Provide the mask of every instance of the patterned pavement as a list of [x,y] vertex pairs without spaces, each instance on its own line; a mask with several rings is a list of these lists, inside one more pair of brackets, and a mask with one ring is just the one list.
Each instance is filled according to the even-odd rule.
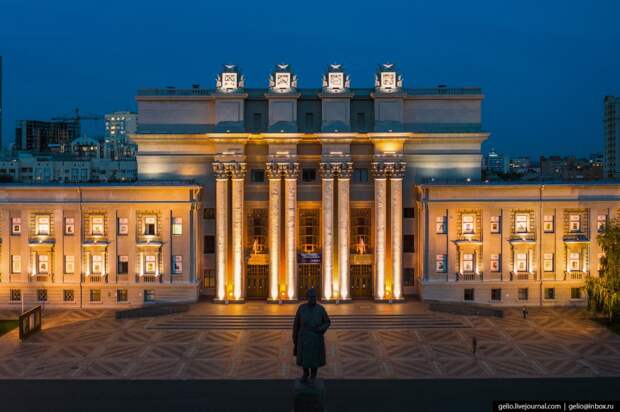
[[[441,320],[450,320],[462,327],[446,327],[441,324],[411,328],[331,329],[326,333],[327,365],[319,371],[324,378],[347,379],[569,377],[620,376],[620,338],[590,320],[584,310],[564,308],[531,309],[527,320],[522,319],[517,310],[507,310],[505,319],[441,314]],[[24,342],[19,342],[16,330],[0,338],[0,378],[106,379],[284,379],[296,377],[300,372],[293,359],[290,331],[279,329],[191,329],[157,328],[163,321],[166,325],[183,324],[185,314],[143,319],[115,320],[112,311],[73,311],[47,312],[44,316],[43,331]],[[292,315],[296,306],[281,306],[258,303],[227,307],[200,302],[186,315],[195,316],[230,314]],[[349,313],[384,314],[431,314],[423,303],[411,302],[401,305],[375,305],[363,302],[349,305],[326,305],[328,312],[338,316]],[[478,350],[474,357],[471,350],[471,338],[477,338]]]

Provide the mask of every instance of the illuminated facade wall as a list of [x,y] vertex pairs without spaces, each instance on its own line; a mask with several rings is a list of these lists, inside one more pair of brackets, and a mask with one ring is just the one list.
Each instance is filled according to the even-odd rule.
[[444,185],[438,184],[422,185],[417,188],[419,214],[423,217],[418,226],[418,259],[421,295],[424,299],[462,302],[467,301],[498,305],[581,305],[585,303],[583,288],[586,275],[597,276],[601,251],[596,239],[609,220],[620,218],[620,184],[585,184],[524,184],[508,185],[484,184]]
[[7,185],[1,189],[0,222],[0,306],[17,308],[37,304],[61,308],[139,306],[148,301],[195,301],[197,297],[197,262],[195,258],[198,241],[196,226],[200,188],[194,185],[176,184],[143,184],[126,185],[42,186]]

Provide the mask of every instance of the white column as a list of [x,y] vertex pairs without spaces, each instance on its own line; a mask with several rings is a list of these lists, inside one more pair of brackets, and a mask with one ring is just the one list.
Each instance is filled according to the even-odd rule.
[[339,290],[340,299],[346,300],[350,298],[349,263],[350,214],[349,205],[349,191],[350,181],[349,174],[341,173],[338,182],[338,249],[339,271]]
[[296,273],[297,269],[296,250],[296,219],[297,197],[297,174],[296,176],[294,165],[289,165],[294,168],[288,171],[285,180],[285,242],[285,248],[286,254],[285,258],[286,264],[287,300],[293,300],[297,299],[297,290]]
[[243,222],[244,200],[244,166],[243,170],[233,174],[232,181],[232,254],[233,296],[235,300],[239,300],[243,299],[242,293],[243,271]]
[[402,177],[390,177],[391,204],[391,244],[392,266],[392,296],[396,299],[402,299],[402,242],[403,238],[402,233]]
[[384,299],[385,295],[385,268],[386,246],[386,210],[387,204],[386,193],[387,179],[383,176],[379,175],[374,178],[375,191],[374,195],[375,199],[375,257],[375,269],[376,273],[375,296],[376,299]]
[[280,230],[280,189],[281,181],[280,176],[276,173],[270,173],[268,168],[269,178],[269,257],[270,261],[269,290],[269,299],[274,300],[278,300],[279,288]]
[[228,176],[222,171],[216,179],[216,287],[217,291],[216,300],[226,300],[226,272],[227,250],[228,192]]
[[332,299],[333,293],[332,289],[333,267],[333,212],[334,200],[333,187],[334,181],[328,164],[322,171],[323,175],[322,180],[322,210],[323,214],[322,225],[323,231],[322,251],[323,273],[322,290],[324,299]]

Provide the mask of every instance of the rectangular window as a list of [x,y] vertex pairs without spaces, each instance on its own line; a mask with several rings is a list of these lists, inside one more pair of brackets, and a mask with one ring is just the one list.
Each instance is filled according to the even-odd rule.
[[515,233],[528,233],[529,231],[529,221],[530,217],[529,214],[516,214],[515,217]]
[[598,253],[597,256],[597,271],[599,271],[599,273],[602,269],[602,265],[601,260],[605,257],[605,253]]
[[12,255],[11,258],[11,273],[16,274],[20,274],[21,272],[21,256],[19,255]]
[[207,220],[211,220],[215,219],[215,209],[213,208],[204,208],[203,211],[203,219]]
[[35,220],[36,224],[36,234],[39,235],[46,236],[50,235],[50,217],[47,215],[38,215]]
[[64,290],[63,291],[63,302],[74,302],[75,298],[74,291],[73,289],[66,289]]
[[544,288],[544,299],[549,300],[554,300],[555,298],[555,288]]
[[118,220],[118,235],[128,235],[129,231],[129,225],[128,218],[123,217],[119,217]]
[[554,231],[554,216],[552,215],[545,215],[543,219],[543,229],[544,233],[553,233]]
[[568,260],[567,264],[569,272],[570,271],[580,271],[580,253],[572,252],[568,254]]
[[13,302],[20,302],[22,298],[21,291],[21,289],[11,289],[10,292],[10,301]]
[[474,289],[472,288],[468,288],[464,289],[464,300],[467,301],[473,301],[474,299]]
[[92,255],[92,264],[91,273],[97,275],[99,275],[103,273],[103,269],[104,263],[103,255]]
[[470,273],[474,271],[474,254],[463,254],[463,272]]
[[302,181],[305,182],[314,182],[316,179],[316,169],[312,168],[306,168],[302,169]]
[[69,274],[73,274],[75,271],[75,257],[72,255],[65,255],[64,260],[64,266],[65,272],[63,273]]
[[101,290],[99,289],[91,289],[90,292],[90,302],[92,303],[96,303],[101,302]]
[[182,235],[182,218],[180,217],[173,217],[172,220],[172,235]]
[[499,234],[501,231],[500,217],[498,216],[491,216],[490,221],[490,232],[494,234]]
[[501,301],[501,288],[495,288],[491,289],[491,300],[494,301]]
[[543,271],[546,272],[553,272],[554,270],[554,254],[552,253],[545,253],[543,256]]
[[91,234],[95,236],[100,236],[104,235],[104,217],[99,215],[95,216],[91,216]]
[[447,255],[443,254],[440,254],[436,255],[436,272],[439,273],[446,273],[447,271]]
[[493,272],[500,272],[500,255],[498,254],[493,254],[491,255],[490,264],[490,271]]
[[69,217],[65,218],[65,229],[64,231],[65,235],[74,235],[75,233],[75,222],[74,218],[70,218]]
[[117,289],[116,292],[116,299],[118,303],[127,302],[128,300],[128,290],[126,289]]
[[571,288],[571,299],[582,299],[582,288],[577,287],[575,288]]
[[520,253],[516,253],[515,258],[515,267],[517,272],[527,272],[528,270],[528,253],[518,252]]
[[475,219],[474,215],[463,215],[462,218],[462,233],[465,234],[474,234],[475,230]]
[[176,255],[178,256],[173,256],[172,263],[172,273],[177,274],[179,274],[183,272],[183,264],[182,259],[184,257]]
[[40,302],[46,302],[48,299],[47,289],[37,289],[37,301]]
[[203,249],[203,253],[206,254],[211,254],[215,253],[215,240],[214,236],[210,235],[206,235],[204,236]]
[[49,255],[45,254],[40,254],[42,255],[37,255],[38,269],[38,274],[48,274],[49,272]]
[[415,253],[415,236],[413,235],[404,235],[403,238],[403,252],[406,253]]
[[571,214],[569,217],[569,232],[574,232],[572,233],[580,232],[581,228],[581,216],[577,214]]
[[435,221],[436,221],[435,230],[436,228],[436,234],[447,234],[446,216],[438,216]]
[[604,232],[607,224],[607,215],[598,215],[597,218],[597,232],[600,233]]
[[367,168],[354,168],[353,172],[352,181],[355,183],[367,183],[369,180],[369,173]]
[[527,301],[529,298],[529,289],[527,288],[519,288],[518,291],[518,300],[523,301]]
[[151,289],[146,289],[148,290],[144,290],[144,302],[151,302],[155,301],[155,290]]
[[154,216],[148,216],[144,218],[144,235],[151,236],[155,236],[156,234],[156,217]]
[[145,273],[150,274],[154,274],[156,270],[156,256],[154,255],[146,255],[145,258]]
[[128,274],[128,266],[129,268],[128,261],[128,256],[123,255],[119,255],[117,261],[117,274]]
[[264,183],[265,181],[265,171],[262,169],[251,169],[251,174],[250,172],[251,177],[251,181],[254,183]]
[[13,235],[17,235],[21,234],[21,218],[17,217],[15,217],[11,219],[11,234]]
[[214,288],[215,286],[215,271],[211,269],[205,269],[203,275],[203,284],[204,288]]
[[403,218],[415,218],[415,208],[403,208]]

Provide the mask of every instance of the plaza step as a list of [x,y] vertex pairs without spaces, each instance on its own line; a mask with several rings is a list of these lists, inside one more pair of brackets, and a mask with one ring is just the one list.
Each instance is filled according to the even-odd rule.
[[[294,316],[290,315],[198,315],[186,314],[181,316],[152,323],[146,328],[151,329],[174,330],[206,330],[210,329],[219,330],[239,330],[262,329],[287,330],[292,328]],[[382,315],[374,314],[366,314],[362,315],[331,315],[331,329],[359,329],[363,330],[374,329],[384,329],[388,330],[403,329],[426,329],[463,328],[470,327],[457,320],[451,319],[431,314]]]

